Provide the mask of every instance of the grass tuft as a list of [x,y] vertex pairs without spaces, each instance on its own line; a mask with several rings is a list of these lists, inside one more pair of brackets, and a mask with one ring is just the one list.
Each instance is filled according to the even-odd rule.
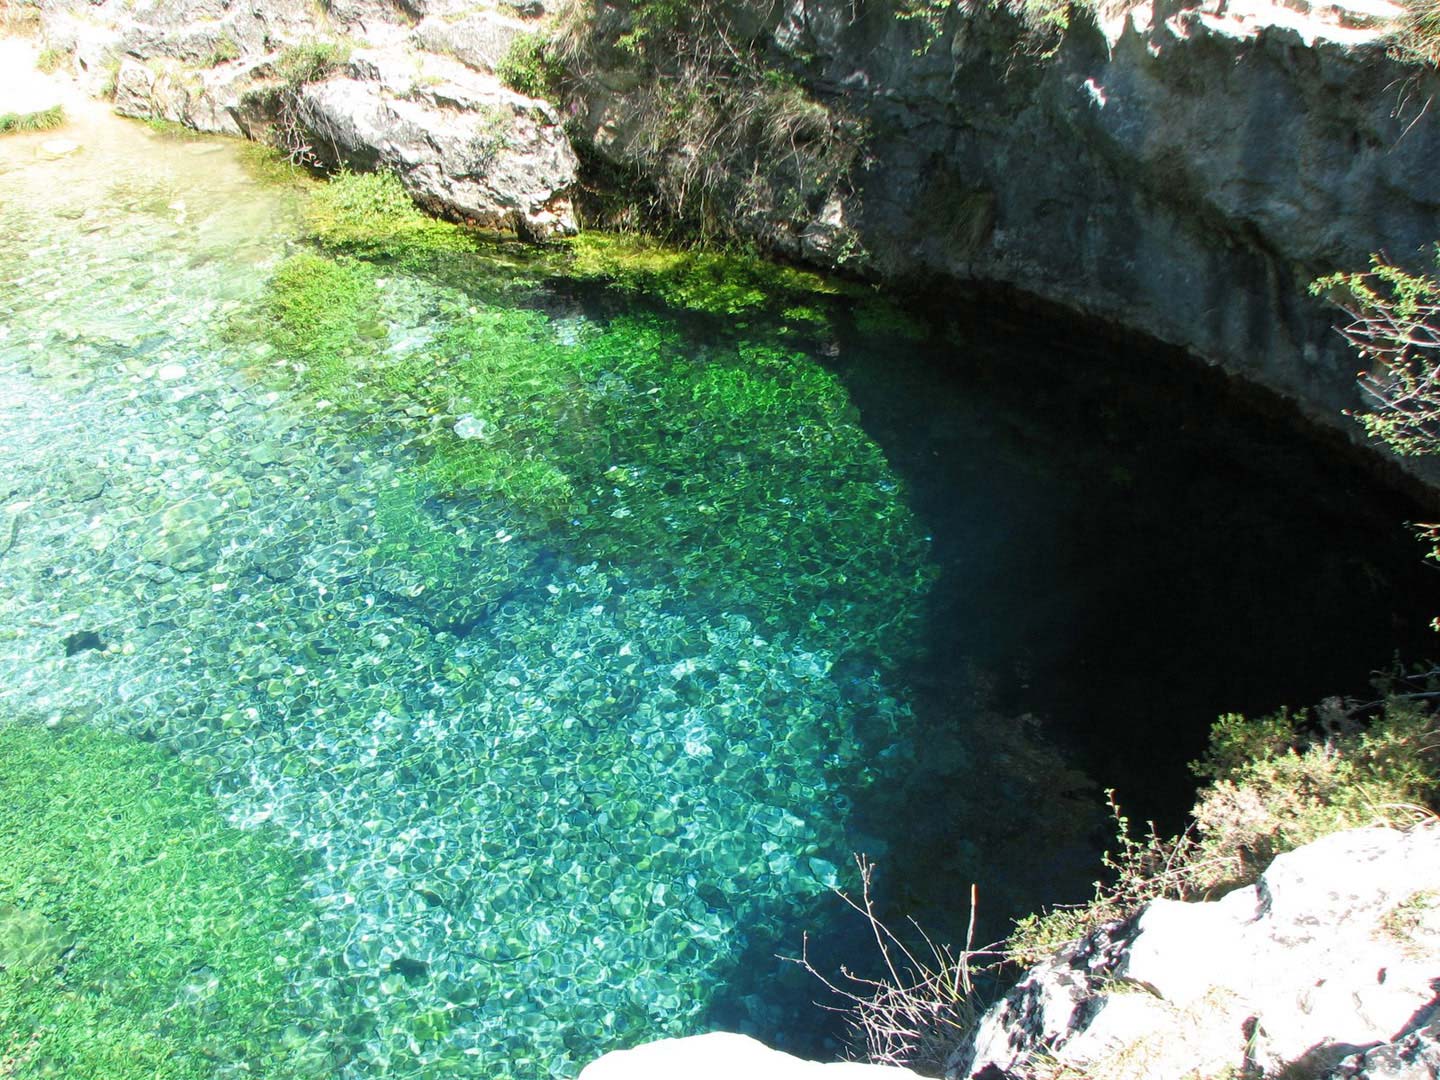
[[323,40],[307,40],[283,49],[275,63],[275,72],[278,78],[289,87],[295,88],[307,83],[323,80],[343,67],[350,58],[350,47],[342,42]]
[[63,108],[57,105],[48,109],[27,113],[0,113],[0,134],[35,132],[55,129],[63,125],[66,120]]
[[64,50],[48,46],[41,50],[36,59],[36,68],[43,73],[54,73],[69,59],[70,53]]
[[1440,0],[1405,0],[1405,12],[1390,38],[1392,55],[1404,62],[1423,65],[1433,68],[1440,67]]

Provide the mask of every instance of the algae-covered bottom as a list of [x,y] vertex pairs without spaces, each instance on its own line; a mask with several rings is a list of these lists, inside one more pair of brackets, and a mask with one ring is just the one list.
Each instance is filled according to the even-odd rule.
[[[1036,737],[1036,720],[1002,716],[984,689],[1013,676],[1024,644],[998,651],[985,641],[1034,638],[1035,622],[1067,609],[1038,602],[1005,616],[1004,587],[1031,583],[998,535],[1006,509],[1053,496],[1058,465],[1047,457],[1057,440],[1016,438],[1027,412],[979,381],[911,395],[916,412],[897,420],[894,387],[942,350],[951,359],[969,354],[856,295],[832,295],[822,283],[735,284],[742,268],[722,263],[666,266],[673,287],[660,304],[634,291],[645,279],[590,252],[618,290],[556,277],[565,260],[482,248],[426,226],[394,243],[327,251],[300,241],[298,188],[255,186],[231,147],[84,116],[71,132],[82,148],[58,161],[30,137],[0,144],[0,713],[5,721],[143,739],[178,755],[187,771],[159,787],[144,817],[164,827],[153,801],[181,801],[173,827],[193,830],[196,784],[212,792],[230,824],[263,841],[246,857],[270,867],[250,935],[272,933],[274,972],[252,971],[261,945],[207,949],[203,932],[175,936],[194,957],[153,962],[143,995],[85,941],[84,914],[117,884],[31,878],[8,867],[0,880],[0,947],[8,930],[66,944],[41,955],[0,1006],[0,1052],[18,1047],[36,1075],[85,1074],[85,1039],[57,1029],[51,1004],[77,996],[111,1003],[146,1038],[174,1038],[173,1012],[226,1015],[245,1038],[179,1048],[159,1075],[571,1076],[602,1050],[721,1023],[813,1046],[819,1015],[806,975],[773,954],[798,952],[802,930],[845,936],[831,888],[851,881],[850,853],[891,856],[895,873],[937,887],[911,890],[937,906],[952,886],[978,877],[998,913],[1075,891],[1092,874],[1086,858],[1093,794],[1082,777]],[[93,876],[149,873],[163,856],[91,829],[84,847]],[[67,776],[139,759],[119,744],[68,737],[59,750],[26,745],[27,761],[72,760]],[[1049,478],[1030,493],[955,483],[964,476]],[[976,455],[963,463],[936,454],[963,416]],[[228,894],[194,879],[206,919]],[[275,884],[302,881],[302,905]]]

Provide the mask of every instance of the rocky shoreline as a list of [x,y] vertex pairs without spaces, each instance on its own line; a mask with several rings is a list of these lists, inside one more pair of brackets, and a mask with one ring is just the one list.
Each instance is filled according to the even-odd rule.
[[[1428,1080],[1440,1074],[1440,997],[1433,978],[1440,955],[1440,826],[1433,820],[1407,831],[1377,828],[1339,832],[1277,858],[1258,883],[1205,903],[1154,900],[1125,921],[1108,925],[1027,971],[1013,989],[989,1008],[950,1058],[944,1075],[951,1080],[1026,1080],[1078,1077],[1172,1080],[1179,1077],[1310,1077],[1319,1080]],[[916,1077],[909,1070],[852,1064],[821,1066],[769,1050],[739,1036],[702,1035],[605,1055],[581,1074],[581,1080],[762,1076],[769,1080],[821,1080],[829,1076]]]
[[281,0],[233,8],[216,0],[186,0],[134,8],[114,0],[102,5],[55,5],[44,13],[43,34],[47,47],[68,54],[72,70],[91,94],[111,95],[120,115],[169,121],[201,131],[277,142],[296,159],[328,168],[389,169],[398,175],[416,201],[434,213],[482,227],[509,230],[536,240],[575,233],[577,226],[571,199],[578,165],[554,106],[509,90],[495,75],[494,66],[508,41],[527,27],[520,18],[447,19],[440,7],[410,27],[401,11],[380,5],[332,6],[328,22]]
[[[1184,5],[1155,0],[1096,20],[1081,11],[1052,52],[1028,55],[1024,28],[1003,8],[952,9],[935,25],[839,0],[798,0],[769,8],[753,39],[781,71],[788,65],[812,106],[852,118],[865,134],[853,166],[803,196],[733,207],[733,232],[783,257],[897,286],[1003,288],[1180,349],[1295,402],[1310,420],[1362,439],[1342,413],[1360,406],[1353,353],[1334,330],[1337,313],[1306,290],[1323,273],[1363,268],[1374,251],[1419,266],[1440,235],[1439,129],[1424,107],[1440,86],[1434,73],[1390,57],[1383,30],[1397,9],[1386,0],[1355,0],[1322,8],[1257,2]],[[541,240],[576,232],[582,154],[645,187],[693,150],[638,137],[656,104],[643,90],[648,78],[617,51],[563,102],[549,103],[508,89],[497,74],[514,39],[547,26],[542,5],[466,0],[350,0],[328,6],[323,18],[280,0],[233,8],[219,0],[170,0],[139,6],[45,0],[41,33],[91,93],[111,93],[121,114],[173,121],[201,130],[277,140],[297,156],[327,167],[393,169],[419,204],[444,216]],[[325,68],[296,79],[293,60],[320,45],[333,51]],[[621,36],[630,6],[610,6],[594,33]]]

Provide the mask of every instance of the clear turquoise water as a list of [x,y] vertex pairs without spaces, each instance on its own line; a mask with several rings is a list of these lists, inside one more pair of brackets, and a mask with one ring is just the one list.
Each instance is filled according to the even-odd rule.
[[[806,328],[720,326],[485,259],[444,273],[380,271],[376,324],[385,364],[422,357],[455,330],[502,345],[521,303],[527,347],[573,379],[574,409],[534,427],[576,462],[579,510],[544,525],[498,498],[445,496],[425,469],[435,446],[486,417],[484,400],[345,410],[305,392],[265,347],[226,336],[298,241],[294,195],[253,185],[225,143],[169,141],[99,116],[73,130],[83,149],[51,161],[29,137],[0,144],[0,705],[9,719],[113,727],[169,746],[206,774],[232,821],[269,828],[305,857],[319,945],[314,955],[284,957],[303,1028],[292,1035],[330,1076],[570,1076],[602,1050],[721,1023],[815,1048],[824,1016],[805,1012],[814,988],[772,954],[796,954],[804,928],[833,933],[840,957],[859,965],[830,887],[850,880],[850,853],[866,850],[894,868],[888,897],[960,927],[953,897],[979,877],[993,927],[1038,899],[1075,899],[1089,881],[1093,788],[1075,761],[1104,779],[1140,730],[1166,729],[1173,771],[1214,713],[1348,690],[1429,616],[1421,589],[1403,628],[1390,598],[1410,572],[1400,528],[1358,555],[1388,512],[1342,492],[1294,506],[1286,487],[1339,483],[1326,462],[1296,462],[1247,415],[1194,436],[1172,387],[1138,403],[1113,384],[1085,392],[1066,380],[1062,343],[1026,340],[1037,356],[1019,376],[1006,341],[912,345],[881,336],[839,342]],[[1049,722],[1071,759],[1050,750],[1037,716]],[[1304,654],[1319,673],[1274,675]]]
[[[767,413],[749,417],[751,446],[695,415],[658,417],[650,404],[692,365],[684,335],[658,315],[640,328],[561,313],[531,317],[528,331],[561,348],[625,346],[584,392],[618,403],[605,491],[585,513],[621,522],[657,464],[621,436],[631,416],[715,441],[715,495],[670,500],[657,552],[627,551],[615,529],[539,528],[494,499],[445,499],[425,486],[415,448],[429,430],[459,418],[345,413],[266,373],[276,360],[259,345],[228,345],[219,331],[252,300],[295,236],[291,199],[250,185],[225,144],[169,141],[97,121],[80,153],[49,163],[7,146],[0,385],[4,520],[15,538],[5,557],[0,706],[12,718],[108,725],[166,744],[211,775],[227,812],[241,825],[271,824],[309,855],[320,955],[294,958],[296,1002],[343,1076],[571,1075],[601,1048],[695,1030],[749,948],[785,949],[849,861],[848,794],[873,776],[872,756],[904,758],[906,710],[877,659],[838,682],[830,673],[851,630],[871,640],[916,599],[917,566],[891,559],[894,593],[873,578],[868,546],[923,552],[925,540],[881,454],[850,415],[810,414],[764,446]],[[386,356],[401,359],[459,320],[486,320],[490,309],[457,288],[397,274],[380,282]],[[864,515],[832,518],[820,483],[861,502]],[[882,597],[886,610],[860,609],[840,582],[858,559],[857,594]],[[725,363],[721,343],[706,347],[705,372]],[[728,551],[730,571],[712,582],[715,550]],[[804,606],[773,595],[792,576]],[[771,542],[725,549],[729,536]]]

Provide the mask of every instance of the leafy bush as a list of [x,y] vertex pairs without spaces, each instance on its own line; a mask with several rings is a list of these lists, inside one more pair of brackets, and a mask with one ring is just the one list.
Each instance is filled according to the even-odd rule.
[[1372,257],[1370,271],[1359,273],[1339,273],[1320,278],[1309,287],[1312,294],[1325,296],[1351,316],[1352,321],[1341,332],[1372,369],[1360,375],[1360,387],[1374,409],[1358,417],[1368,433],[1403,455],[1431,454],[1440,449],[1440,394],[1435,377],[1440,365],[1440,282],[1432,275],[1411,273],[1377,255]]
[[[1373,823],[1398,824],[1411,816],[1415,807],[1433,803],[1440,780],[1440,728],[1427,708],[1413,700],[1392,696],[1374,722],[1321,736],[1305,733],[1285,714],[1262,720],[1251,748],[1264,750],[1247,758],[1234,753],[1243,740],[1230,735],[1198,768],[1216,780],[1202,791],[1193,814],[1200,839],[1189,888],[1198,892],[1255,880],[1275,856],[1335,831]],[[1226,729],[1233,733],[1238,718],[1230,717]]]
[[564,65],[551,53],[548,36],[535,32],[526,32],[516,36],[511,42],[496,68],[496,75],[506,86],[520,93],[537,98],[552,98],[556,96],[565,74]]
[[1117,829],[1117,847],[1103,858],[1108,879],[1096,883],[1095,899],[1083,907],[1057,909],[1022,919],[1007,942],[1008,955],[1027,964],[1158,897],[1195,899],[1255,881],[1276,856],[1332,832],[1372,824],[1406,825],[1440,796],[1440,722],[1421,699],[1394,691],[1384,700],[1382,713],[1368,723],[1331,705],[1321,710],[1324,723],[1318,728],[1304,716],[1285,711],[1250,722],[1235,714],[1222,717],[1212,729],[1210,750],[1192,769],[1212,781],[1200,791],[1193,813],[1193,830],[1175,838],[1162,838],[1152,827],[1138,839],[1110,796]]
[[273,1077],[328,1074],[329,1064],[298,1025],[304,1022],[286,1005],[287,965],[313,949],[304,931],[309,915],[295,862],[264,835],[227,826],[197,776],[155,746],[84,728],[65,734],[13,723],[0,727],[0,1049],[23,1060],[26,1073],[126,1080],[198,1080],[215,1076],[218,1068]]

